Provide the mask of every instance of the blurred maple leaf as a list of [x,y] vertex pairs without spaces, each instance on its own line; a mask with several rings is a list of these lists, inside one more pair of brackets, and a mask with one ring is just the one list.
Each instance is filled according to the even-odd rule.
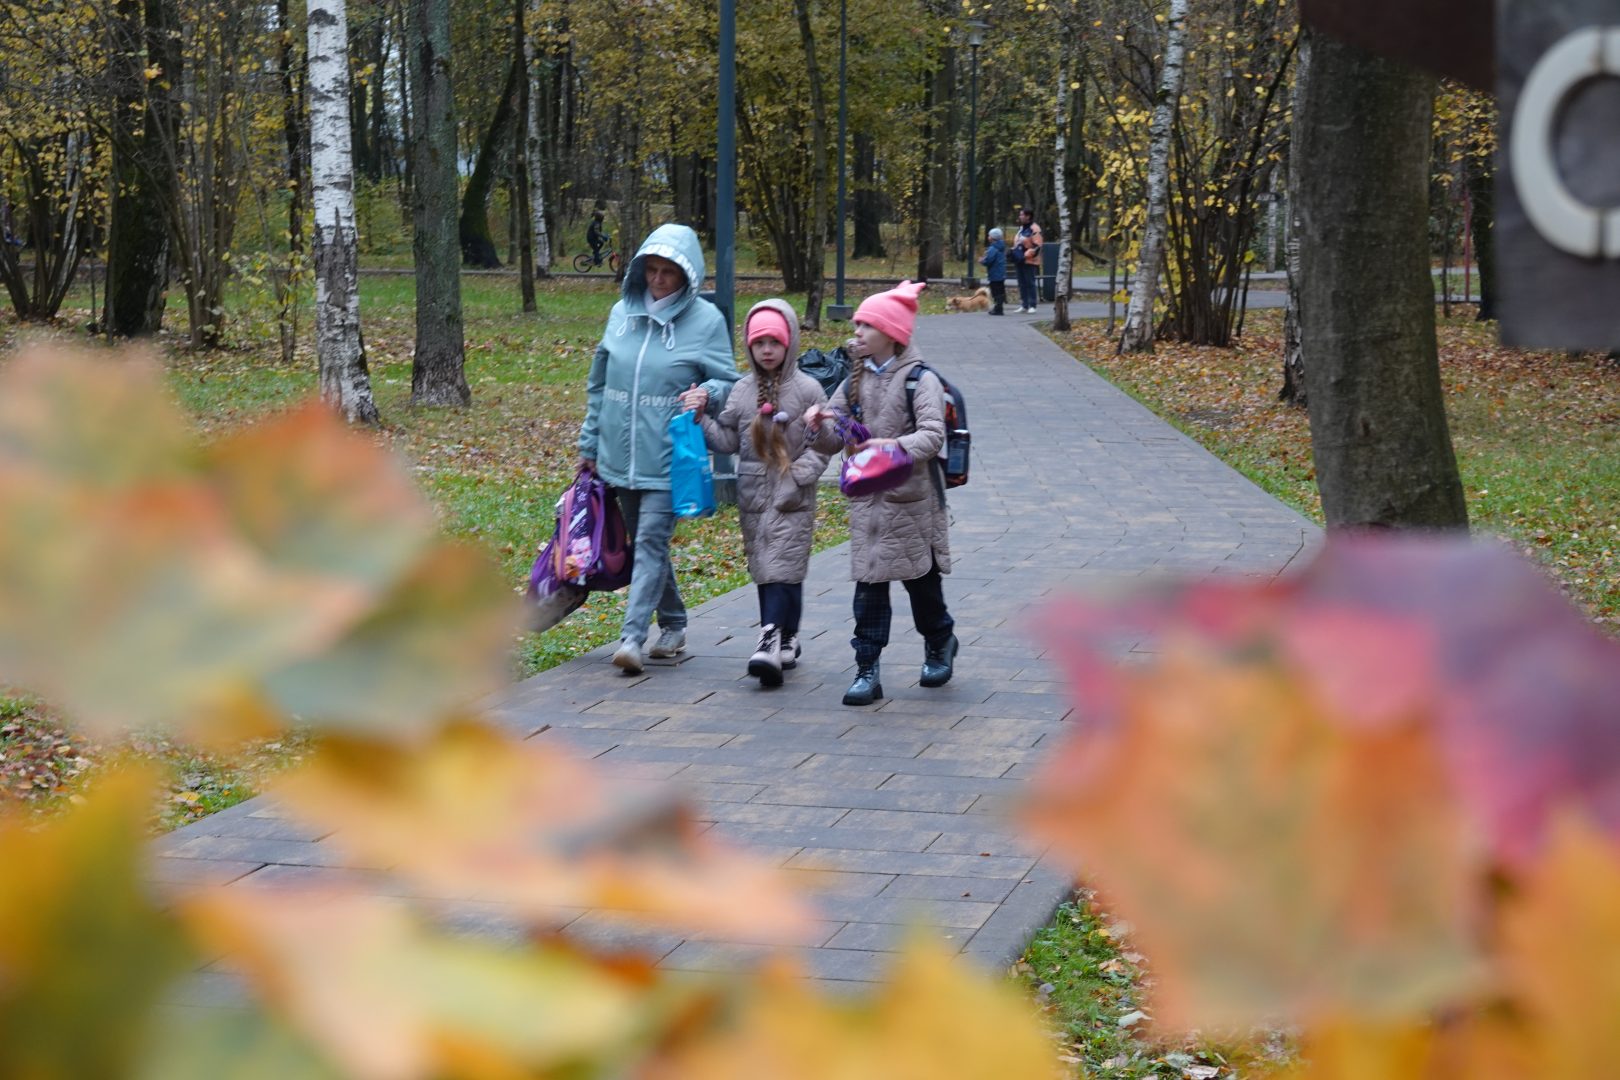
[[1059,1073],[1053,1044],[1026,1003],[1007,985],[994,982],[937,947],[919,940],[898,956],[887,980],[868,1001],[838,1001],[781,972],[767,973],[727,1023],[647,1071],[652,1080],[932,1080],[943,1076],[971,1080],[1056,1077]]
[[[1512,867],[1522,864],[1539,850],[1555,811],[1573,805],[1611,836],[1620,835],[1620,641],[1601,633],[1536,570],[1503,545],[1432,539],[1358,538],[1332,542],[1296,587],[1302,607],[1354,609],[1386,625],[1419,626],[1430,643],[1425,655],[1406,660],[1432,668],[1431,701],[1453,780],[1491,842],[1493,853]],[[1341,681],[1350,689],[1376,685],[1387,673],[1382,665],[1362,664],[1345,671]]]
[[38,350],[9,362],[0,374],[0,679],[39,690],[94,727],[166,726],[195,739],[242,737],[293,717],[302,723],[361,727],[409,737],[431,726],[449,703],[465,702],[499,687],[516,614],[496,572],[471,552],[439,540],[432,511],[396,461],[314,402],[203,449],[194,447],[154,364]]
[[209,946],[221,950],[252,979],[267,1006],[284,1016],[342,1066],[344,1075],[370,1080],[410,1080],[435,1076],[507,1078],[591,1063],[596,1069],[645,1051],[644,1037],[680,999],[678,992],[650,993],[644,985],[561,948],[515,950],[443,936],[419,923],[396,902],[351,892],[273,894],[228,888],[190,899],[183,907],[187,923]]
[[1573,815],[1560,818],[1544,856],[1503,904],[1497,953],[1499,985],[1507,1007],[1495,1009],[1474,1021],[1478,1029],[1465,1075],[1488,1080],[1533,1076],[1547,1080],[1577,1080],[1612,1075],[1620,1064],[1620,868],[1620,852],[1613,841]]
[[515,913],[545,918],[558,906],[593,907],[695,929],[748,935],[752,941],[791,941],[809,927],[810,910],[779,872],[754,858],[705,836],[664,786],[610,781],[555,747],[518,740],[484,727],[462,723],[421,746],[391,747],[360,740],[332,740],[314,761],[281,779],[276,787],[293,814],[338,833],[333,842],[366,859],[433,887],[451,887],[514,906]]
[[1287,1080],[1446,1080],[1461,1076],[1476,1080],[1584,1080],[1613,1074],[1620,1055],[1620,917],[1620,852],[1611,840],[1574,815],[1562,815],[1554,826],[1549,844],[1519,881],[1509,885],[1497,908],[1491,939],[1495,980],[1476,997],[1430,1021],[1418,1016],[1383,1025],[1340,1019],[1314,1026],[1304,1033],[1300,1065],[1281,1074]]
[[143,771],[108,774],[83,802],[43,825],[0,820],[0,1075],[11,1077],[117,1077],[143,1051],[153,1011],[171,978],[185,968],[186,951],[174,923],[151,904],[141,876],[141,858],[152,777]]
[[1120,699],[1127,682],[1115,666],[1124,649],[1143,639],[1184,634],[1232,656],[1259,649],[1301,676],[1304,691],[1351,724],[1376,724],[1389,717],[1422,716],[1442,746],[1449,776],[1496,856],[1511,866],[1534,854],[1553,808],[1572,801],[1609,833],[1620,836],[1620,643],[1600,633],[1535,570],[1501,544],[1410,536],[1337,536],[1304,573],[1278,583],[1204,584],[1160,590],[1115,604],[1070,604],[1046,617],[1080,698],[1086,736],[1065,750],[1066,767],[1075,779],[1107,769],[1121,720]]
[[[1079,692],[1081,720],[1036,787],[1032,816],[1050,839],[1118,898],[1155,953],[1170,1016],[1176,1019],[1250,1019],[1270,1013],[1391,1016],[1441,1003],[1470,984],[1492,860],[1513,871],[1532,864],[1553,809],[1571,802],[1612,832],[1620,825],[1620,727],[1612,722],[1620,692],[1620,645],[1597,634],[1539,575],[1500,546],[1434,538],[1335,536],[1307,572],[1274,584],[1205,584],[1168,589],[1115,604],[1071,604],[1046,619]],[[1123,670],[1116,660],[1146,639],[1158,662]]]
[[1075,784],[1061,754],[1037,781],[1029,816],[1054,847],[1112,898],[1136,927],[1161,979],[1158,1015],[1174,1027],[1349,1009],[1390,1015],[1440,1002],[1475,974],[1468,917],[1475,881],[1462,820],[1447,785],[1437,749],[1424,729],[1408,721],[1369,729],[1345,723],[1318,707],[1300,682],[1264,663],[1223,661],[1177,641],[1152,673],[1127,676],[1108,769]]

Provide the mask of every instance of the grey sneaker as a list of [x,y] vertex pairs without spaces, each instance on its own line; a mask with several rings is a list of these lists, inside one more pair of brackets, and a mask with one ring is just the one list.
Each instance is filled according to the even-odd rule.
[[780,653],[781,667],[785,670],[790,670],[796,667],[802,652],[799,638],[796,634],[782,641]]
[[618,649],[612,657],[612,663],[630,674],[641,674],[644,666],[641,643],[629,640],[622,640]]
[[669,659],[677,656],[686,650],[686,636],[683,630],[675,629],[662,629],[657,641],[647,655],[654,659]]

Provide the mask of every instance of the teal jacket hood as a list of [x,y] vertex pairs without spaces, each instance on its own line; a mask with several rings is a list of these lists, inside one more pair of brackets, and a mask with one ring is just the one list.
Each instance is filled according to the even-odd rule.
[[[695,231],[686,225],[666,224],[658,227],[643,242],[628,266],[621,285],[621,302],[624,319],[620,328],[621,333],[627,332],[635,319],[652,319],[662,328],[670,328],[694,304],[699,302],[706,271],[700,240]],[[647,256],[659,256],[675,262],[685,274],[686,284],[678,297],[657,312],[649,314],[645,270]]]
[[[696,384],[709,391],[712,409],[721,409],[732,384],[739,378],[730,332],[718,307],[699,298],[706,268],[698,235],[688,226],[667,224],[648,235],[627,268],[619,300],[615,303],[593,360],[587,383],[587,407],[578,442],[580,456],[596,461],[598,474],[611,486],[647,490],[668,490],[670,456],[669,421],[680,409],[679,394]],[[648,312],[644,260],[654,254],[672,260],[683,270],[687,282],[676,298],[655,312]]]

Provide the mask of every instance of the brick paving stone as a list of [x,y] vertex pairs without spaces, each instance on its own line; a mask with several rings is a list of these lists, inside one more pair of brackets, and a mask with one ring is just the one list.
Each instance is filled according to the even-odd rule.
[[942,876],[905,875],[896,877],[879,895],[887,898],[898,897],[912,899],[957,900],[980,900],[999,903],[1012,893],[1019,879],[946,877]]
[[758,846],[780,846],[790,844],[803,848],[869,850],[883,852],[922,852],[941,837],[940,831],[924,829],[866,829],[829,827],[779,827],[720,822],[713,826],[712,832],[720,837]]
[[223,885],[246,877],[266,864],[258,862],[218,859],[178,858],[159,855],[148,859],[146,873],[150,880],[162,885]]
[[831,948],[884,952],[897,951],[913,940],[920,938],[936,941],[958,952],[973,935],[973,931],[947,927],[919,927],[890,923],[868,923],[852,922],[846,924],[824,944]]
[[698,807],[698,816],[701,820],[785,827],[831,827],[851,812],[844,808],[715,802]]
[[926,852],[912,853],[893,851],[838,850],[824,848],[803,850],[787,862],[788,867],[835,871],[881,873],[904,873],[915,876],[947,876],[1015,879],[1022,877],[1036,863],[1033,858],[940,854]]
[[961,814],[975,801],[972,794],[932,792],[890,792],[851,787],[836,787],[803,783],[766,786],[752,801],[757,804],[777,804],[843,807],[857,809],[918,811]]
[[[995,912],[997,904],[988,902],[965,900],[933,900],[877,897],[865,898],[835,896],[819,898],[815,905],[823,917],[840,919],[849,922],[914,924],[922,926],[938,926],[977,930],[983,926]],[[1030,928],[1037,929],[1040,923]]]
[[[805,588],[804,659],[779,690],[763,691],[743,670],[757,639],[757,606],[751,585],[692,608],[687,653],[629,677],[610,665],[611,647],[600,648],[518,685],[490,703],[493,719],[508,730],[595,757],[627,783],[654,783],[666,775],[692,795],[696,817],[725,837],[806,878],[824,870],[815,945],[794,954],[823,987],[857,994],[885,975],[887,958],[911,920],[991,968],[1010,961],[1068,892],[1071,880],[1004,821],[1004,812],[1072,722],[1074,702],[1032,619],[1047,605],[1140,579],[1275,576],[1319,544],[1319,531],[1099,378],[1021,320],[958,316],[922,318],[915,338],[929,361],[961,385],[974,404],[974,482],[951,493],[953,568],[945,587],[963,646],[953,682],[933,691],[918,686],[921,650],[903,590],[894,588],[895,624],[883,674],[889,697],[875,707],[845,708],[839,701],[853,668],[848,550],[817,553]],[[422,898],[407,882],[352,866],[334,837],[323,837],[261,797],[186,827],[155,843],[148,874],[167,889],[224,881],[243,888],[317,887],[341,880],[426,905],[450,928],[502,941],[519,940],[526,922],[477,897]],[[625,923],[601,913],[562,911],[567,934],[596,947],[642,951],[672,967],[704,971],[757,954],[744,944]],[[1112,651],[1125,663],[1151,658],[1154,642],[1122,635]],[[228,974],[208,971],[181,996],[224,996]]]
[[880,895],[895,879],[894,873],[872,872],[849,872],[831,869],[796,867],[795,854],[786,860],[783,872],[794,887],[811,896],[869,897]]

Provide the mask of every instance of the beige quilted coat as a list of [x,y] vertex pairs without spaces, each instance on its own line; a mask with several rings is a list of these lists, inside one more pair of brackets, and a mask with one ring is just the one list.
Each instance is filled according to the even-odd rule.
[[[850,498],[851,559],[852,579],[859,582],[910,580],[925,575],[936,562],[943,574],[951,569],[948,533],[948,513],[932,463],[945,443],[944,396],[940,381],[929,372],[921,376],[915,394],[915,428],[908,412],[904,387],[908,371],[923,360],[913,343],[908,345],[881,376],[865,370],[860,387],[861,420],[876,438],[897,438],[916,465],[910,478],[898,488],[880,494]],[[824,424],[815,440],[818,447],[831,453],[842,445],[831,424]],[[847,381],[832,395],[831,408],[840,413],[848,412]]]
[[828,461],[829,454],[806,445],[804,415],[810,406],[826,401],[821,386],[815,379],[798,371],[799,328],[794,308],[780,300],[765,300],[748,312],[769,306],[785,316],[792,336],[780,374],[778,412],[792,418],[785,431],[788,453],[794,459],[786,476],[775,471],[756,456],[749,428],[758,410],[759,370],[752,368],[732,389],[719,416],[701,418],[707,444],[715,453],[737,453],[739,515],[750,576],[758,584],[803,582],[807,576],[812,545],[818,480]]

